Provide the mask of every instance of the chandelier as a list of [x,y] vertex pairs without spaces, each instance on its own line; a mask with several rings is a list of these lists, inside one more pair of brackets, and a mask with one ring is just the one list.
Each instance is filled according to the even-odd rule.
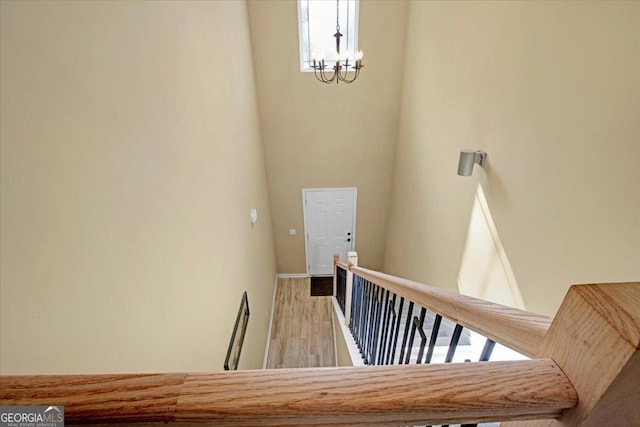
[[[336,53],[337,57],[332,73],[326,71],[327,67],[324,58],[324,54],[316,52],[314,54],[312,67],[315,75],[318,80],[326,84],[330,84],[334,82],[337,84],[341,81],[348,84],[352,83],[358,78],[360,71],[363,67],[362,62],[363,53],[360,49],[355,59],[355,64],[351,63],[347,55],[341,56],[340,45],[340,38],[343,36],[340,32],[339,17],[339,0],[336,0],[337,7],[336,10],[336,32],[334,36],[336,39]],[[350,67],[356,71],[352,78],[348,78],[347,74]],[[344,58],[344,64],[341,62]]]

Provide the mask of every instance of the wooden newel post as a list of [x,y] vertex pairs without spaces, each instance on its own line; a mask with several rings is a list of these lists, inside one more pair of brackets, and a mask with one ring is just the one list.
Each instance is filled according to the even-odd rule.
[[558,420],[545,420],[502,423],[503,427],[549,427],[572,426],[590,427],[607,426],[640,426],[640,411],[638,407],[640,398],[640,283],[615,283],[571,286],[535,358],[552,358],[572,383],[578,395],[578,404],[573,408],[566,410]]
[[347,264],[349,268],[347,271],[346,282],[345,309],[345,322],[347,326],[350,326],[351,314],[352,290],[353,278],[353,274],[350,270],[352,266],[358,266],[358,257],[357,252],[348,252],[347,259]]

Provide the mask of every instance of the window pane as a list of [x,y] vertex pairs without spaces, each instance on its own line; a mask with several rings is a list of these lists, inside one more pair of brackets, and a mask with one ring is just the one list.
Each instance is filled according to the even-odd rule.
[[[333,36],[336,32],[336,2],[329,0],[298,0],[301,70],[311,70],[313,52],[323,52],[326,64],[331,65],[336,61],[336,44]],[[339,5],[340,31],[343,35],[340,46],[343,57],[346,52],[352,61],[357,50],[358,0],[340,0]]]

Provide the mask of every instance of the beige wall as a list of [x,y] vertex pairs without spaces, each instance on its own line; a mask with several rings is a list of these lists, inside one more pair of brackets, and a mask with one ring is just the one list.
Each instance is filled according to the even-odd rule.
[[[360,77],[354,84],[325,85],[317,81],[312,73],[300,73],[296,1],[249,1],[249,10],[258,95],[270,193],[278,273],[302,273],[306,272],[301,188],[358,187],[356,247],[362,264],[374,268],[382,268],[385,236],[398,113],[407,4],[403,1],[362,1],[360,7],[360,28],[359,45],[364,51],[364,68]],[[298,235],[291,237],[287,231],[292,228],[298,229]]]
[[[528,309],[553,315],[570,283],[640,280],[640,66],[639,44],[640,36],[640,2],[419,2],[410,3],[402,101],[391,208],[384,267],[386,271],[454,290],[477,183],[482,184],[499,233]],[[467,147],[487,150],[489,160],[484,170],[476,167],[473,177],[463,178],[456,175],[458,151]]]
[[[271,224],[254,87],[246,5],[242,2],[1,2],[1,262],[0,373],[74,373],[221,370],[242,292],[248,290],[252,313],[240,367],[260,368],[263,358],[275,271]],[[253,206],[259,210],[259,221],[251,227],[248,214]]]

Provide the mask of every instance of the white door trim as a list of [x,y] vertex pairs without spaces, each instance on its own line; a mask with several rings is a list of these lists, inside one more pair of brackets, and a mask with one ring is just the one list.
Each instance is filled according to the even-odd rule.
[[308,240],[307,232],[308,228],[307,224],[306,201],[306,194],[309,192],[317,192],[334,191],[349,190],[353,191],[353,211],[352,228],[351,251],[353,251],[355,247],[357,233],[356,230],[357,206],[357,187],[343,187],[341,188],[310,188],[302,189],[302,198],[303,218],[304,230],[305,252],[305,260],[306,274],[310,277],[309,264],[310,266]]

